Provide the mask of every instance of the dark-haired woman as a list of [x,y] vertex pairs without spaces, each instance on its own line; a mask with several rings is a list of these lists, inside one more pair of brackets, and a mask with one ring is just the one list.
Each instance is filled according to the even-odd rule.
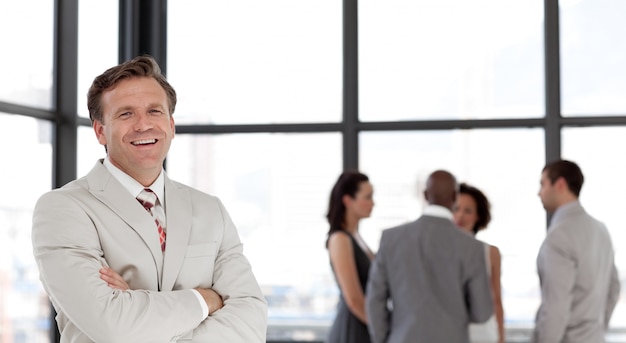
[[[471,343],[504,343],[504,316],[501,295],[501,284],[500,280],[501,270],[501,256],[498,248],[485,243],[485,256],[494,302],[494,315],[487,322],[479,324],[470,324],[469,329]],[[455,223],[462,229],[475,236],[481,230],[486,228],[491,219],[490,210],[490,204],[487,198],[479,189],[462,182],[453,213]]]
[[346,171],[340,175],[331,192],[327,216],[330,226],[327,242],[331,266],[340,291],[340,298],[335,319],[328,337],[328,343],[370,343],[370,338],[367,327],[367,321],[365,309],[365,291],[370,265],[374,255],[359,234],[358,224],[361,219],[369,217],[374,206],[373,195],[373,189],[367,176],[355,171]]

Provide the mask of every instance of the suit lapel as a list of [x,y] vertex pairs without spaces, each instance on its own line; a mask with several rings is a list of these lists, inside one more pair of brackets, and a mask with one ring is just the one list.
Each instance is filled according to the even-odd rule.
[[166,175],[165,180],[165,196],[167,232],[166,245],[162,282],[162,290],[167,291],[172,290],[185,256],[192,225],[192,207],[190,195],[188,190],[173,182]]
[[89,189],[90,193],[108,207],[134,230],[142,239],[152,254],[156,267],[159,280],[159,290],[161,287],[161,283],[163,263],[163,254],[161,251],[158,235],[154,222],[151,216],[143,207],[108,171],[99,161],[86,177],[89,185]]

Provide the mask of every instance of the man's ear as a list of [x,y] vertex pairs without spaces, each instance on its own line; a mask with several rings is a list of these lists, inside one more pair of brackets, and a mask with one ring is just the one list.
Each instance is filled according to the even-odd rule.
[[172,131],[173,136],[175,136],[176,130],[175,122],[173,116],[172,118],[172,114],[170,114],[170,124]]
[[102,145],[106,146],[107,142],[106,140],[106,136],[104,134],[104,126],[100,121],[96,120],[94,120],[92,126],[93,128],[99,143]]
[[554,187],[558,188],[557,189],[557,190],[564,191],[568,190],[569,188],[565,179],[561,176],[562,177],[558,177],[554,183]]

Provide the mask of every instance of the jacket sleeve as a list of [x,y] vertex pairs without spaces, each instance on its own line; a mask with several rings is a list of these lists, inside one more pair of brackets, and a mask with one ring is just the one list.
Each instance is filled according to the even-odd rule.
[[266,338],[267,318],[267,303],[253,274],[249,263],[243,254],[243,248],[234,225],[223,204],[219,202],[220,208],[224,223],[223,237],[215,264],[212,288],[224,298],[224,307],[211,315],[193,332],[193,342],[240,342],[244,343],[265,342]]
[[162,292],[143,290],[133,290],[125,291],[113,290],[99,277],[99,269],[106,264],[96,228],[87,211],[73,198],[62,192],[53,191],[43,195],[36,204],[33,217],[32,238],[34,256],[39,268],[41,281],[53,304],[80,331],[96,342],[161,342],[173,340],[198,326],[202,320],[201,308],[195,295],[189,290]]
[[570,305],[572,301],[572,290],[574,286],[576,269],[575,262],[569,249],[568,237],[564,235],[548,235],[540,249],[537,261],[538,272],[540,278],[542,302],[537,314],[533,342],[561,342],[570,316]]
[[611,317],[614,309],[618,301],[621,285],[620,287],[620,282],[618,274],[617,269],[613,262],[612,269],[610,279],[610,283],[609,288],[605,316],[605,327],[608,328]]
[[366,288],[366,312],[368,320],[368,329],[373,343],[381,343],[386,342],[389,333],[390,321],[390,313],[387,307],[387,303],[389,298],[389,287],[385,262],[385,250],[386,234],[384,231],[381,239],[380,248],[372,264],[370,269],[368,282]]

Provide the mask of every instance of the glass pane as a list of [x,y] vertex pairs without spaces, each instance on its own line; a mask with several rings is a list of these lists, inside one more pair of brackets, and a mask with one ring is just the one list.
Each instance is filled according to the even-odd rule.
[[334,133],[324,134],[260,134],[206,135],[178,135],[174,141],[167,160],[168,174],[174,179],[219,197],[224,203],[237,227],[244,246],[244,252],[248,259],[269,303],[269,318],[268,339],[312,339],[323,340],[334,314],[338,293],[330,269],[325,243],[328,228],[325,217],[330,190],[341,170],[341,135]]
[[340,1],[330,0],[301,1],[283,0],[258,1],[254,0],[230,1],[190,1],[168,1],[168,78],[179,94],[179,104],[176,110],[177,123],[209,123],[222,124],[336,122],[341,119],[342,73],[342,6]]
[[[36,202],[40,195],[52,188],[52,125],[48,122],[25,117],[0,113],[0,154],[5,162],[0,170],[0,227],[0,342],[49,342],[50,316],[50,307],[48,299],[39,280],[38,268],[33,256],[31,238],[32,213]],[[19,141],[19,149],[14,148]]]
[[626,115],[626,103],[624,99],[624,89],[626,89],[626,45],[620,43],[626,35],[626,26],[623,21],[623,16],[626,11],[626,1],[604,0],[560,0],[560,4],[562,99],[562,111],[565,116],[587,116]]
[[536,272],[536,255],[546,232],[546,216],[537,194],[541,172],[544,162],[544,138],[542,129],[502,129],[498,130],[464,130],[413,132],[380,132],[364,133],[360,135],[361,149],[360,158],[362,171],[369,175],[375,190],[375,206],[372,216],[360,229],[364,236],[376,249],[383,229],[418,219],[425,204],[422,196],[425,179],[434,170],[445,169],[453,173],[459,181],[467,182],[483,190],[492,204],[492,221],[486,230],[479,233],[477,238],[499,247],[502,257],[502,293],[506,328],[532,328],[540,299],[538,278]]
[[361,121],[381,121],[432,119],[467,119],[539,117],[544,115],[543,21],[543,0],[483,0],[477,1],[455,0],[436,1],[424,0],[359,1],[359,108]]
[[118,42],[119,20],[119,1],[83,1],[79,2],[78,58],[78,71],[77,106],[79,116],[89,118],[87,107],[87,92],[94,78],[109,68],[118,64]]
[[53,43],[53,35],[54,1],[44,0],[31,0],[29,1],[2,1],[0,8],[0,45],[2,49],[2,63],[0,63],[0,101],[2,101],[45,109],[52,109]]
[[92,127],[80,126],[79,125],[77,135],[77,176],[81,177],[87,174],[94,166],[97,160],[106,157],[105,147],[99,143]]
[[606,225],[611,235],[615,251],[616,263],[622,283],[622,294],[611,319],[611,328],[626,328],[626,299],[623,295],[626,289],[626,252],[622,248],[626,238],[623,215],[621,211],[624,195],[626,191],[626,184],[621,182],[626,174],[626,161],[623,157],[626,153],[626,127],[596,127],[594,128],[563,128],[562,133],[562,155],[564,159],[570,159],[578,164],[584,173],[585,181],[580,196],[580,201],[588,212]]

